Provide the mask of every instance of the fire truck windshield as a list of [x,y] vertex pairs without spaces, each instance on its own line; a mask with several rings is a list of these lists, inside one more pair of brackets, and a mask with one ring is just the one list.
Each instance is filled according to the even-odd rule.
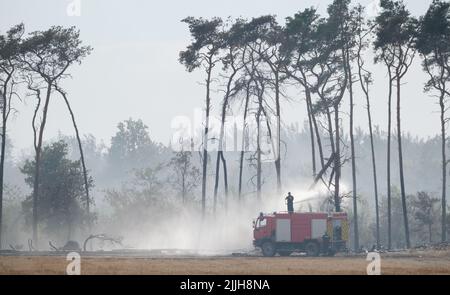
[[264,217],[264,219],[258,219],[256,223],[256,227],[257,229],[265,227],[267,225],[267,221]]

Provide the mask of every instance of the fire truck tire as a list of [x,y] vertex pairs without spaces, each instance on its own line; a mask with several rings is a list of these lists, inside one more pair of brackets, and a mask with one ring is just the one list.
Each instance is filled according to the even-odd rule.
[[275,256],[276,252],[275,244],[274,243],[270,241],[267,241],[263,243],[261,249],[262,247],[262,252],[265,257],[271,257]]
[[287,257],[291,255],[293,253],[290,251],[279,251],[278,254],[283,257]]
[[306,244],[305,249],[307,256],[311,257],[315,257],[319,256],[320,252],[320,248],[318,243],[316,242],[311,241]]

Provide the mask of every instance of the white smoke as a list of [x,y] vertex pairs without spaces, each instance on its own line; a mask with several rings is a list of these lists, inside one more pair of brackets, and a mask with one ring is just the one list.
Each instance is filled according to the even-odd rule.
[[[320,211],[326,201],[326,191],[320,188],[314,191],[308,191],[300,186],[292,184],[284,186],[286,193],[279,195],[275,193],[264,193],[261,202],[253,196],[249,197],[245,196],[239,202],[235,196],[230,196],[225,210],[224,200],[220,199],[215,213],[209,207],[206,215],[203,219],[199,206],[183,206],[179,205],[174,213],[166,215],[160,212],[139,218],[139,223],[131,223],[125,220],[118,226],[108,227],[109,232],[123,236],[125,245],[130,248],[150,250],[155,249],[170,249],[191,250],[201,254],[229,254],[236,251],[248,251],[253,249],[252,243],[253,239],[253,221],[259,216],[260,212],[269,213],[287,211],[285,200],[287,192],[291,192],[295,198],[296,210],[305,212],[309,210]],[[131,220],[135,220],[135,216],[127,216]]]

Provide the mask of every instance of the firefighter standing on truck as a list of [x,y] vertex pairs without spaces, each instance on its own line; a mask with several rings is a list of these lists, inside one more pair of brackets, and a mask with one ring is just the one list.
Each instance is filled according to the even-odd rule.
[[294,213],[294,198],[291,193],[292,192],[289,192],[287,197],[285,198],[287,206],[288,212],[290,213]]

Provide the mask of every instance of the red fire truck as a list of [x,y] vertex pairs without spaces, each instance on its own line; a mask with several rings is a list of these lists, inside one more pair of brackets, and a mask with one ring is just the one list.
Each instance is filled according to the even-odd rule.
[[346,213],[275,213],[267,215],[261,213],[259,217],[254,222],[254,246],[260,248],[264,256],[269,257],[274,257],[277,253],[281,256],[288,256],[295,252],[303,252],[310,256],[329,255],[333,255],[337,252],[345,250],[347,246],[348,236],[348,219]]

